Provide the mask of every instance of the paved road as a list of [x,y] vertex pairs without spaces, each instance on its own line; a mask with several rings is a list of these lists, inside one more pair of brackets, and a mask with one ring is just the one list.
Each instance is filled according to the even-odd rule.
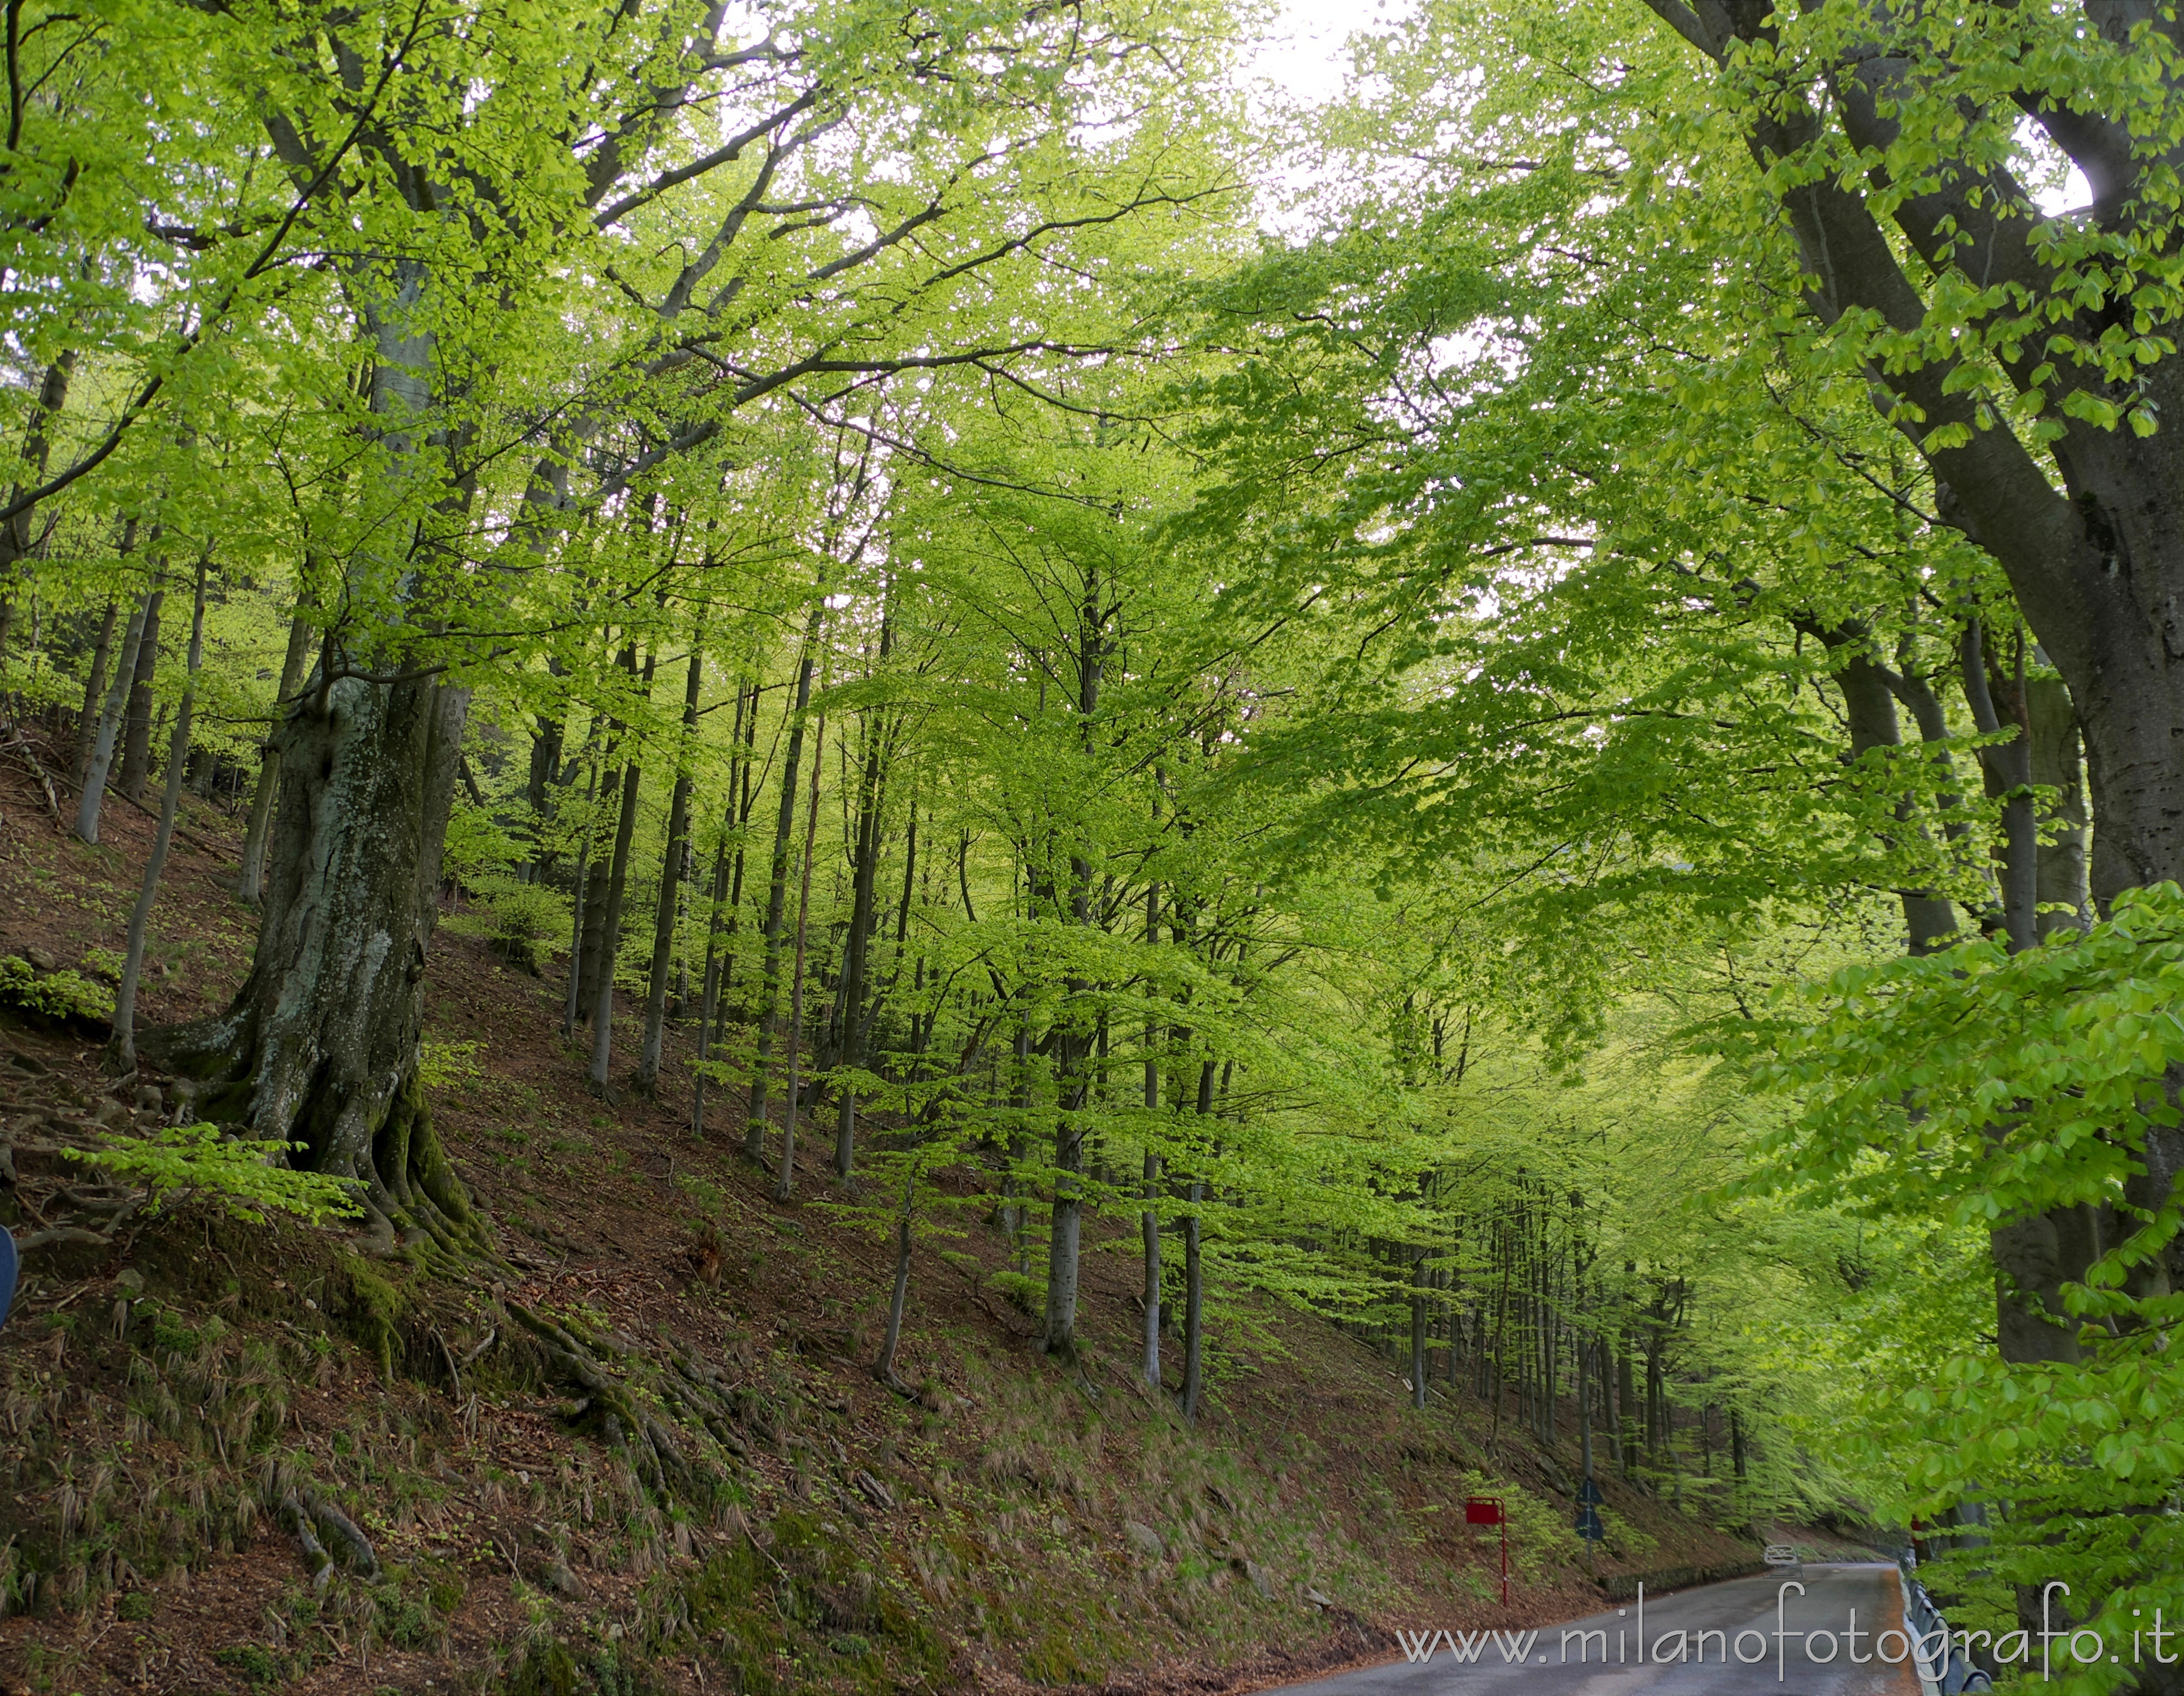
[[[1646,1661],[1640,1662],[1637,1604],[1540,1630],[1529,1644],[1518,1633],[1473,1641],[1468,1663],[1439,1637],[1428,1660],[1386,1663],[1286,1688],[1287,1696],[1918,1696],[1919,1684],[1911,1662],[1892,1666],[1875,1656],[1875,1633],[1903,1628],[1901,1594],[1894,1566],[1885,1564],[1808,1564],[1800,1573],[1773,1575],[1711,1585],[1645,1601]],[[1776,1640],[1778,1592],[1785,1577],[1799,1577],[1806,1588],[1781,1598],[1782,1641]],[[1678,1633],[1690,1634],[1683,1660],[1677,1660]],[[1882,1646],[1893,1655],[1906,1647],[1892,1637]]]

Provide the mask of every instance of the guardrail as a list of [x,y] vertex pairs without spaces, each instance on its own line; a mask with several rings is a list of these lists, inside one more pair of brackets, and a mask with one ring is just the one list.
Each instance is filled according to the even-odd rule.
[[[1899,1559],[1898,1570],[1904,1598],[1903,1610],[1907,1631],[1913,1635],[1913,1649],[1923,1696],[1965,1696],[1965,1693],[1985,1693],[1993,1688],[1991,1676],[1951,1647],[1947,1621],[1921,1583],[1913,1577],[1908,1567]],[[1938,1634],[1939,1658],[1930,1658],[1923,1652],[1923,1644],[1935,1642]]]

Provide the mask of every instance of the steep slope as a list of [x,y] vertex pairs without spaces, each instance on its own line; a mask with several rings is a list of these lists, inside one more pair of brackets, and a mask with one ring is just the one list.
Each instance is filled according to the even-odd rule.
[[[187,1111],[185,1091],[148,1075],[116,1094],[99,1072],[96,1029],[0,1014],[0,1116],[8,1140],[6,1220],[33,1249],[22,1301],[0,1337],[9,1492],[0,1509],[0,1662],[11,1689],[510,1689],[870,1690],[1086,1683],[1145,1690],[1241,1688],[1388,1650],[1393,1627],[1534,1624],[1599,1605],[1570,1524],[1575,1445],[1549,1454],[1474,1399],[1440,1390],[1422,1414],[1381,1355],[1311,1315],[1262,1311],[1264,1347],[1218,1336],[1210,1404],[1195,1432],[1136,1382],[1134,1237],[1087,1258],[1083,1377],[1065,1377],[1032,1350],[1034,1323],[989,1285],[1006,1245],[974,1217],[951,1247],[916,1256],[902,1366],[914,1401],[876,1383],[870,1370],[890,1277],[890,1250],[829,1206],[817,1149],[796,1203],[777,1207],[740,1157],[732,1106],[702,1143],[688,1135],[686,1101],[600,1102],[558,1035],[560,990],[445,932],[429,965],[433,1108],[465,1180],[497,1224],[503,1259],[468,1276],[359,1257],[340,1230],[238,1222],[203,1200],[153,1216],[69,1157],[106,1131],[146,1133]],[[0,954],[94,976],[120,939],[151,825],[116,801],[100,849],[62,836],[36,787],[11,768],[0,777]],[[172,1018],[219,1005],[248,959],[252,916],[228,894],[237,823],[192,802],[156,917],[144,1018]],[[1612,1481],[1602,1576],[1747,1564],[1754,1544]],[[1498,1539],[1462,1523],[1469,1494],[1504,1495],[1513,1515],[1511,1604],[1499,1604]],[[1685,1505],[1726,1518],[1726,1494],[1693,1478]],[[688,1078],[687,1038],[677,1034],[664,1075]]]

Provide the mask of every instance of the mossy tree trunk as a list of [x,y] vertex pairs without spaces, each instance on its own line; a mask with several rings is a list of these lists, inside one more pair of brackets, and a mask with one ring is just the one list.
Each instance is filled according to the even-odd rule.
[[419,1077],[426,953],[436,918],[441,858],[467,707],[467,692],[426,677],[326,679],[323,666],[276,730],[281,789],[269,850],[263,923],[251,971],[227,1011],[208,1021],[142,1033],[138,1046],[148,1059],[203,1080],[198,1111],[265,1141],[304,1145],[292,1158],[298,1166],[357,1180],[378,1248],[435,1244],[452,1252],[482,1241],[468,1198],[442,1152]]

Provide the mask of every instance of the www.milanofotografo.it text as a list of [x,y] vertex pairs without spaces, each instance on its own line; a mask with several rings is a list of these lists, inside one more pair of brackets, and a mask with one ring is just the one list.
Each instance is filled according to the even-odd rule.
[[1858,1665],[1914,1663],[1930,1675],[1945,1673],[1953,1659],[1969,1660],[1977,1649],[1994,1665],[2038,1665],[2043,1678],[2069,1666],[2109,1663],[2176,1665],[2184,1657],[2168,1649],[2184,1632],[2166,1625],[2158,1607],[2150,1623],[2135,1624],[2128,1649],[2092,1626],[2051,1625],[2049,1611],[2055,1596],[2070,1593],[2059,1581],[2045,1587],[2042,1628],[1994,1634],[1939,1626],[1922,1632],[1908,1626],[1860,1626],[1857,1610],[1848,1610],[1842,1631],[1791,1626],[1785,1617],[1788,1593],[1804,1592],[1804,1585],[1791,1580],[1779,1587],[1774,1628],[1675,1628],[1646,1637],[1642,1586],[1635,1621],[1610,1631],[1605,1626],[1563,1628],[1555,1653],[1541,1649],[1541,1630],[1396,1631],[1396,1637],[1408,1662],[1422,1664],[1445,1652],[1459,1665],[1708,1665],[1709,1649],[1716,1663],[1757,1665],[1772,1658],[1783,1681],[1793,1659],[1802,1668],[1846,1660]]

